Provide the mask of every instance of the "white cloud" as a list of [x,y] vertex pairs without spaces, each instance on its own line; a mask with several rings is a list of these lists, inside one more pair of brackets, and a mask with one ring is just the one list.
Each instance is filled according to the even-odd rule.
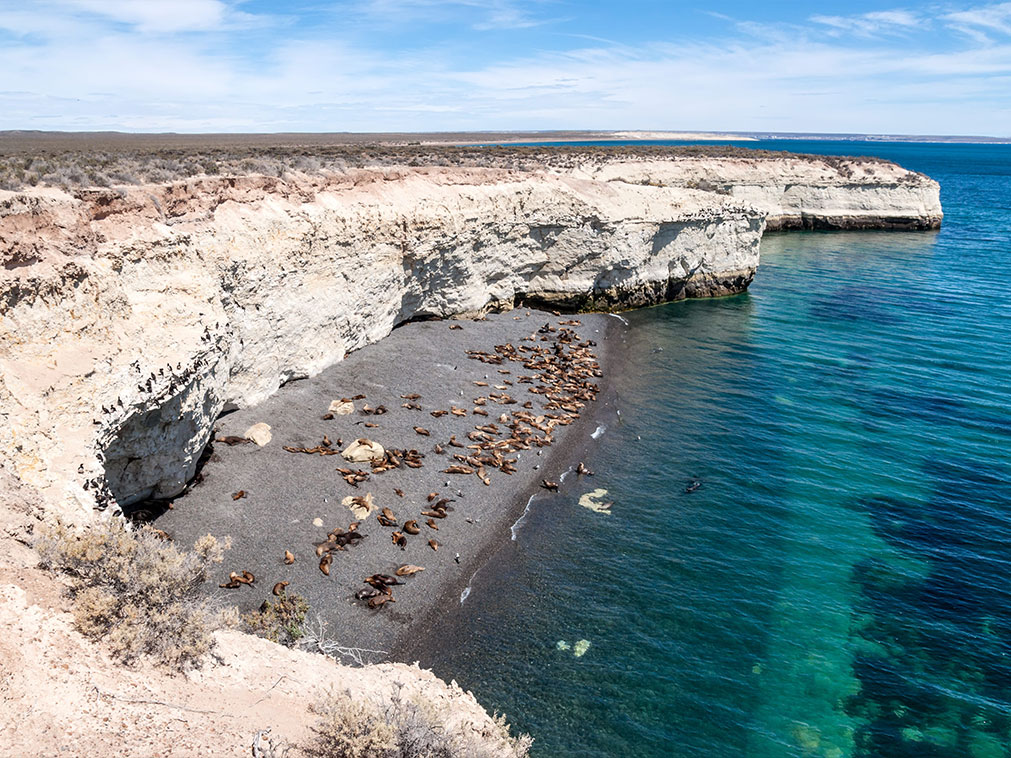
[[947,13],[943,17],[953,28],[980,43],[989,43],[991,39],[990,34],[1011,35],[1011,3],[1002,3],[994,5],[984,6],[962,11]]
[[872,12],[851,16],[840,16],[814,15],[810,20],[814,23],[829,27],[835,34],[850,33],[865,37],[871,37],[895,34],[905,34],[924,27],[928,21],[922,15],[906,10],[897,9],[886,11]]

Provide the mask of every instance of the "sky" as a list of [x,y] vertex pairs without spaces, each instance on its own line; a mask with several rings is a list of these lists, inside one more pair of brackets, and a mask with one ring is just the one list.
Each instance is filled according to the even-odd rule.
[[1011,2],[989,3],[796,2],[589,0],[0,0],[0,129],[93,130],[203,132],[541,130],[556,129],[738,131],[1011,136]]

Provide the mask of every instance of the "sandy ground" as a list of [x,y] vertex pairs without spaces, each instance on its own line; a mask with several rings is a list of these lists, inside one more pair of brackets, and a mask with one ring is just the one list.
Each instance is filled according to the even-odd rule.
[[[510,538],[510,528],[544,478],[555,482],[572,462],[566,455],[576,439],[588,438],[597,403],[589,403],[576,423],[553,430],[553,446],[517,451],[514,475],[489,468],[490,486],[473,475],[443,474],[454,455],[473,452],[446,444],[452,435],[467,446],[467,434],[530,401],[533,413],[541,413],[546,397],[528,391],[538,385],[518,383],[519,376],[535,374],[516,361],[493,366],[468,358],[467,350],[493,351],[495,345],[549,345],[536,330],[547,323],[554,327],[575,317],[578,338],[599,343],[593,349],[607,374],[606,339],[622,339],[620,321],[604,315],[560,316],[523,308],[479,321],[462,320],[418,322],[402,326],[380,342],[349,355],[346,360],[314,378],[290,383],[262,404],[221,417],[216,436],[241,435],[253,424],[263,422],[271,426],[272,440],[265,446],[216,444],[201,471],[202,479],[155,522],[178,542],[188,545],[205,533],[233,539],[219,578],[224,583],[230,571],[251,571],[256,584],[235,589],[208,588],[222,604],[237,604],[242,611],[253,611],[269,598],[275,582],[288,581],[287,591],[307,598],[313,620],[317,615],[326,623],[329,635],[343,645],[371,651],[365,660],[386,660],[434,614],[453,613],[459,606],[459,592],[496,546]],[[421,468],[402,467],[374,475],[354,488],[342,479],[337,467],[370,471],[369,463],[351,464],[337,457],[286,452],[283,447],[316,447],[326,434],[334,448],[364,437],[390,448],[416,449],[424,455]],[[393,527],[380,526],[374,511],[357,529],[367,538],[334,554],[329,576],[322,574],[314,547],[335,527],[346,529],[355,518],[341,502],[345,496],[371,494],[377,507],[392,509],[398,524],[416,518],[422,533],[408,536],[404,550],[392,542]],[[392,574],[403,563],[425,567],[394,591],[395,602],[373,610],[353,596],[374,573]],[[452,499],[446,518],[436,519],[437,532],[426,525],[427,495],[433,492]],[[332,400],[361,395],[353,414],[324,419]],[[506,406],[489,399],[484,406],[475,406],[474,399],[504,392],[518,402]],[[466,409],[466,416],[433,417],[430,411],[455,407]],[[409,394],[419,394],[421,410],[403,408]],[[365,405],[387,407],[382,416],[363,413]],[[283,563],[286,549],[296,556],[293,565]],[[472,414],[475,407],[487,409],[489,417]],[[415,425],[429,430],[428,437],[414,432]],[[437,551],[428,546],[430,538],[441,543]],[[433,451],[437,443],[446,450],[442,456]]]

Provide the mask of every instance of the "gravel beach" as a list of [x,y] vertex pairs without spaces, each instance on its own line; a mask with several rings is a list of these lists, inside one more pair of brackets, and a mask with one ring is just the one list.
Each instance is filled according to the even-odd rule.
[[[609,344],[621,340],[624,328],[618,319],[601,314],[555,315],[534,309],[520,308],[477,320],[424,321],[404,324],[378,343],[359,350],[314,378],[290,382],[262,404],[220,417],[214,438],[241,437],[256,423],[269,424],[271,439],[267,445],[212,443],[195,484],[154,522],[180,545],[191,545],[202,534],[231,538],[232,546],[210,591],[223,604],[236,604],[243,613],[259,608],[277,582],[288,581],[287,592],[307,598],[311,625],[323,620],[328,638],[343,647],[369,651],[360,657],[368,663],[397,657],[397,650],[410,649],[434,619],[458,609],[460,594],[470,579],[504,541],[544,479],[557,483],[590,439],[596,417],[610,401],[605,390]],[[600,364],[600,375],[583,378],[603,390],[572,417],[574,403],[562,401],[570,410],[550,406],[540,378],[546,375],[523,365],[532,355],[565,352],[582,343]],[[388,450],[420,452],[419,468],[403,464],[376,474],[368,462],[348,462],[341,455],[289,452],[286,448],[318,448],[326,437],[331,444],[320,451],[342,450],[359,438],[373,440]],[[366,537],[333,552],[328,576],[321,571],[316,549],[334,529],[346,530],[356,518],[342,499],[370,494],[375,507],[356,530]],[[475,468],[452,456],[490,455],[465,445],[503,445],[511,426],[528,435],[527,448],[504,453],[511,476],[492,466],[471,474],[444,473],[452,465]],[[373,574],[393,575],[403,563],[425,568],[392,588],[395,601],[373,610],[354,594],[370,587],[362,581]],[[432,518],[436,531],[426,524],[430,492],[449,499],[443,518]],[[231,589],[219,588],[232,572],[251,571],[256,583]],[[358,396],[353,413],[328,417],[332,401]],[[336,469],[370,472],[368,478],[353,487]],[[382,526],[377,518],[384,507],[392,511],[397,526]],[[475,427],[490,424],[498,431],[481,440]],[[409,534],[401,527],[408,520],[416,520],[421,533]],[[513,417],[537,418],[535,429]],[[396,531],[406,539],[403,549],[392,541]],[[294,564],[285,564],[285,550],[295,555]],[[383,405],[384,413],[367,413]],[[462,447],[449,445],[452,436]]]

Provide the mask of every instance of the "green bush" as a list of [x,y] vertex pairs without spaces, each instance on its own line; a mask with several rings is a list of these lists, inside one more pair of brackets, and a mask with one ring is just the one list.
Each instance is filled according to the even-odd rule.
[[307,601],[301,596],[296,594],[289,595],[282,590],[280,595],[276,601],[265,600],[258,611],[243,615],[242,620],[253,633],[277,643],[292,647],[304,636],[303,624],[309,608]]

